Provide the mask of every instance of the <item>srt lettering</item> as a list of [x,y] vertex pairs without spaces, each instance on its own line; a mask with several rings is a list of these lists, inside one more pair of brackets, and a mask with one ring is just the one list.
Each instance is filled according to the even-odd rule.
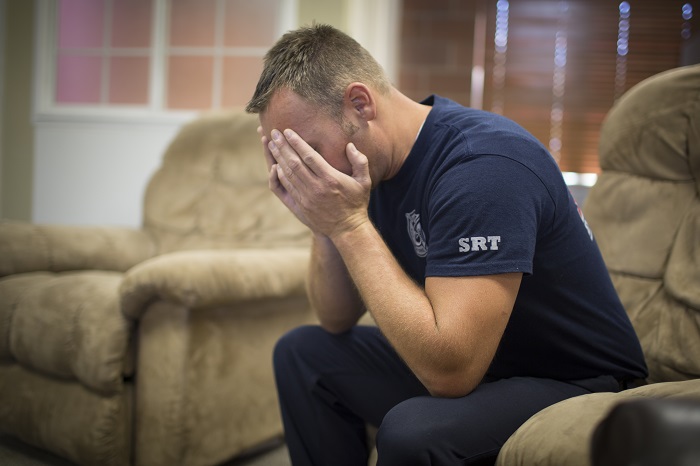
[[476,237],[459,238],[459,251],[462,252],[496,250],[500,249],[498,246],[501,241],[501,236],[492,236],[484,237],[474,236]]

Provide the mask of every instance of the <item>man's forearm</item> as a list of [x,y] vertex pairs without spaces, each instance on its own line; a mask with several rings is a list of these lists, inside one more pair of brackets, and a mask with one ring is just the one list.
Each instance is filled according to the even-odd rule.
[[490,365],[510,316],[520,284],[522,273],[510,273],[495,275],[448,277],[427,277],[424,288],[413,281],[401,267],[371,222],[367,222],[355,228],[336,235],[333,239],[362,298],[380,329],[413,372],[433,395],[451,397],[463,396],[470,392],[479,384]]
[[363,303],[340,255],[330,239],[321,235],[316,235],[313,240],[310,269],[309,269],[308,292],[311,303],[319,318],[321,325],[331,332],[337,333],[347,330],[353,326],[365,311]]
[[422,367],[436,367],[434,359],[436,354],[440,354],[434,344],[438,339],[438,331],[432,306],[422,287],[415,283],[402,269],[372,224],[368,222],[363,226],[338,238],[334,241],[368,309],[382,331],[418,377],[422,379]]

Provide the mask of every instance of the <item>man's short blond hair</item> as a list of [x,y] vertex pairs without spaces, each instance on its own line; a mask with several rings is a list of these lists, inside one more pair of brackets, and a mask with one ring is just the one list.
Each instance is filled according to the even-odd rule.
[[383,94],[389,93],[391,85],[383,69],[365,48],[349,36],[331,26],[320,24],[302,28],[286,33],[267,53],[264,60],[264,67],[252,98],[245,108],[248,113],[259,113],[265,111],[274,93],[279,89],[287,88],[334,117],[341,119],[343,97],[347,86],[353,82],[360,82]]

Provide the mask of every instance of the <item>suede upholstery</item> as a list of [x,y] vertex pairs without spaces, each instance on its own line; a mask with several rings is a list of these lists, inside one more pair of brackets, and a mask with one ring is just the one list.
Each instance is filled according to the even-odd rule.
[[208,113],[183,127],[170,145],[146,190],[143,229],[41,225],[7,221],[0,224],[0,430],[82,465],[214,465],[282,434],[271,365],[272,348],[284,331],[314,320],[304,291],[310,240],[308,232],[284,207],[267,188],[267,171],[256,129],[257,117],[236,112]]
[[650,372],[648,385],[618,393],[604,393],[587,395],[558,403],[533,416],[505,443],[497,463],[502,466],[524,465],[531,466],[549,465],[590,466],[590,438],[597,424],[621,401],[635,397],[684,398],[700,399],[700,64],[665,72],[647,79],[628,91],[610,111],[603,125],[600,144],[601,175],[586,200],[584,212],[598,242],[614,284],[639,336]]

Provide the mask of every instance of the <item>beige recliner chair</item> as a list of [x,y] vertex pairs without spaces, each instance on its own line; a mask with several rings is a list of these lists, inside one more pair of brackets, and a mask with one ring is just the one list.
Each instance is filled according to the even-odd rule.
[[16,222],[0,222],[0,431],[83,465],[213,465],[282,434],[271,365],[271,351],[278,337],[288,329],[313,320],[304,291],[309,241],[307,231],[268,190],[266,168],[254,117],[236,112],[206,115],[185,126],[170,145],[145,194],[144,223],[142,230],[29,224]]
[[643,398],[687,398],[700,400],[700,64],[669,71],[647,79],[627,92],[610,111],[602,128],[600,147],[601,176],[586,200],[584,212],[599,244],[615,286],[639,336],[650,372],[649,385],[617,393],[591,394],[560,402],[533,416],[506,442],[497,462],[502,466],[531,466],[546,465],[589,466],[592,434],[601,421],[622,401]]

